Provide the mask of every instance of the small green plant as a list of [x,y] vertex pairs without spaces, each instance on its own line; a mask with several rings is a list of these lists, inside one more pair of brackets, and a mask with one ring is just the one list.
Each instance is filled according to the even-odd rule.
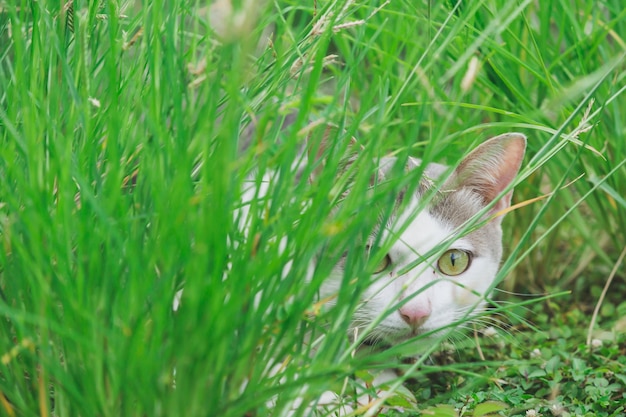
[[[419,398],[421,385],[432,387],[427,395],[422,396],[426,403],[424,413],[452,410],[455,416],[473,415],[487,404],[501,404],[504,415],[511,416],[551,415],[573,416],[577,415],[618,416],[624,413],[626,390],[623,367],[626,357],[623,347],[624,339],[623,333],[605,331],[589,347],[584,344],[586,316],[577,309],[562,309],[553,303],[554,308],[549,317],[541,314],[541,305],[533,306],[532,316],[537,317],[536,325],[549,330],[543,333],[517,326],[510,335],[499,331],[456,346],[456,353],[452,359],[454,366],[464,369],[463,373],[442,376],[434,374],[430,381],[422,382],[416,389]],[[448,404],[439,404],[438,390],[449,391],[452,386],[455,393]],[[609,326],[620,326],[614,320]],[[439,355],[437,359],[442,362],[443,357]]]

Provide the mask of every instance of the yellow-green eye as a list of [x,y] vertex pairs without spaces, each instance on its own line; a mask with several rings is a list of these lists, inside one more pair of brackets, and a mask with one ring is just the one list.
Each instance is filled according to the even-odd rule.
[[386,270],[390,265],[391,263],[391,259],[389,255],[385,255],[385,257],[378,263],[374,269],[373,273],[377,274],[382,272]]
[[470,264],[470,254],[465,251],[457,249],[450,249],[443,254],[439,259],[437,263],[437,266],[440,272],[449,276],[455,276],[459,275],[467,270]]

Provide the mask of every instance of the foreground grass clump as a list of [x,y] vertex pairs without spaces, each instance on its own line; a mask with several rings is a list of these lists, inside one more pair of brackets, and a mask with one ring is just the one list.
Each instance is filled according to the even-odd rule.
[[[626,166],[624,67],[626,17],[620,0],[587,1],[393,2],[217,2],[213,5],[175,0],[146,2],[0,2],[0,315],[0,411],[8,416],[283,415],[292,409],[304,416],[306,404],[328,389],[350,392],[352,376],[381,365],[403,367],[416,404],[401,395],[392,400],[409,416],[427,408],[441,415],[484,415],[500,410],[503,415],[619,415],[624,412],[623,292],[620,252],[626,245]],[[366,193],[375,158],[390,152],[453,164],[481,140],[512,129],[529,136],[529,154],[514,199],[521,206],[504,221],[508,254],[499,276],[500,287],[547,297],[519,298],[496,292],[493,313],[509,333],[482,339],[480,352],[470,338],[456,337],[452,356],[444,340],[429,341],[430,354],[409,365],[400,363],[395,352],[360,358],[345,331],[375,261],[353,256],[335,309],[317,302],[316,292],[339,254],[353,248],[375,225],[374,207],[389,210],[389,196],[411,179],[401,178],[375,193]],[[307,136],[315,147],[327,122],[337,126],[323,160],[306,165],[305,174],[317,173],[314,185],[296,179],[291,167]],[[246,207],[252,214],[246,233],[238,226],[242,190],[277,169],[283,176],[269,187],[270,199],[256,198]],[[360,148],[353,170],[339,179],[335,173],[353,135]],[[174,293],[185,287],[180,310],[172,312]],[[323,258],[307,285],[308,266],[319,257]],[[292,128],[280,131],[281,119],[295,115]],[[333,212],[348,186],[352,191]],[[244,127],[252,122],[258,127],[252,134]],[[598,305],[603,287],[609,294]],[[376,414],[375,404],[363,413]]]

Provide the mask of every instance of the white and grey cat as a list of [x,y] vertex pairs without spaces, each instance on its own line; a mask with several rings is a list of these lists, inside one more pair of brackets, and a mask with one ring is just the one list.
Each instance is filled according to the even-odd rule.
[[[526,137],[519,133],[508,133],[485,141],[464,158],[454,170],[437,163],[428,164],[424,170],[418,187],[411,193],[399,192],[395,207],[402,207],[378,231],[377,241],[393,243],[376,269],[370,284],[362,295],[360,304],[351,320],[350,336],[365,332],[364,339],[372,344],[391,346],[422,335],[433,336],[450,329],[484,310],[488,293],[494,283],[502,254],[502,219],[511,202],[512,190],[508,191],[521,166],[526,146]],[[318,406],[329,407],[341,415],[354,412],[354,406],[364,406],[374,399],[368,395],[357,394],[356,403],[346,404],[334,393],[326,392],[318,402]],[[321,286],[321,298],[333,300],[345,281],[343,263],[339,262]],[[379,398],[389,396],[386,384],[396,377],[394,370],[384,370],[374,375],[373,386]],[[390,169],[396,162],[395,158],[381,158],[379,169],[379,178],[390,174]],[[483,225],[467,234],[460,233],[465,225],[482,212]],[[405,171],[417,169],[422,161],[409,157]]]
[[[521,166],[526,146],[525,136],[519,133],[509,133],[487,140],[471,152],[446,179],[442,177],[451,170],[443,165],[432,163],[426,167],[420,185],[413,194],[400,193],[404,209],[387,222],[387,228],[381,228],[381,241],[393,240],[393,245],[376,269],[376,276],[363,295],[361,304],[352,318],[352,330],[361,331],[381,317],[386,316],[368,332],[367,340],[392,345],[422,334],[436,334],[438,329],[445,328],[484,309],[484,298],[494,282],[502,255],[502,221],[504,210],[510,206],[512,191],[503,194],[515,178]],[[344,275],[340,262],[322,286],[321,297],[330,299],[339,291]],[[481,227],[457,239],[461,226],[491,205],[482,218],[489,220]],[[420,207],[420,199],[439,183],[434,197],[424,207]],[[451,242],[442,255],[424,258],[445,241]],[[382,158],[380,169],[382,176],[394,162],[393,158]],[[420,159],[409,158],[406,169],[411,170],[420,166]],[[396,312],[385,316],[384,312],[395,306]]]
[[[396,209],[393,216],[384,227],[378,227],[378,242],[393,242],[375,272],[351,321],[350,337],[367,331],[363,338],[370,344],[395,345],[420,335],[435,335],[442,329],[449,328],[459,321],[484,310],[487,293],[493,285],[502,255],[502,218],[511,201],[512,190],[505,193],[517,175],[525,153],[526,137],[519,133],[508,133],[485,141],[464,158],[454,170],[441,164],[431,163],[425,168],[419,185],[413,193],[400,192],[396,200]],[[249,202],[255,199],[265,199],[272,185],[280,176],[277,172],[267,171],[261,180],[247,182],[242,191],[242,207],[234,213],[239,225],[245,231],[250,221]],[[344,261],[337,264],[321,286],[320,299],[334,300],[344,280]],[[383,157],[378,165],[378,180],[390,175],[396,158]],[[461,228],[482,210],[484,225],[464,235],[460,234]],[[337,396],[327,395],[317,403],[327,405],[336,404]],[[420,166],[421,160],[409,158],[405,170],[413,170]],[[178,309],[182,290],[174,300],[174,310]],[[375,381],[383,383],[391,378],[387,375]],[[443,242],[448,242],[447,247],[437,251]],[[289,273],[290,265],[285,265],[284,274]],[[422,199],[429,195],[429,201],[424,205]]]

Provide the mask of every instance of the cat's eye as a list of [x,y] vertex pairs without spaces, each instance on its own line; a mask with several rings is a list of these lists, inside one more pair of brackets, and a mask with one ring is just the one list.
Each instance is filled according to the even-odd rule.
[[373,271],[374,275],[382,272],[386,270],[391,264],[391,259],[389,255],[385,255],[385,256],[376,266]]
[[437,266],[440,272],[449,276],[455,276],[459,275],[467,270],[470,264],[470,256],[469,252],[457,249],[449,249],[441,256],[437,262]]

